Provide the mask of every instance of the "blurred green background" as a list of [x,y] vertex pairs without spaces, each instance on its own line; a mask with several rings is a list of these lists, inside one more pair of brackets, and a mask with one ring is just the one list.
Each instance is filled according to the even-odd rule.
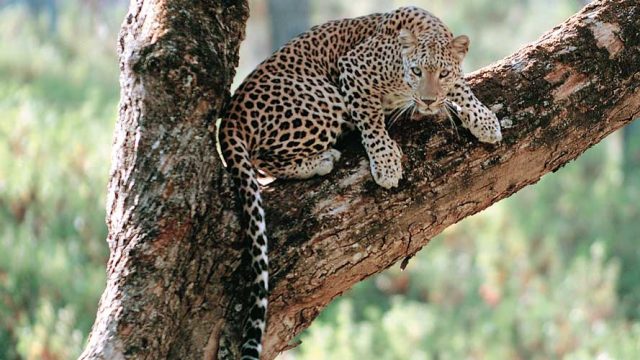
[[[607,139],[564,168],[485,211],[445,230],[401,272],[397,266],[360,284],[334,302],[300,338],[301,346],[282,355],[280,359],[640,359],[640,139],[640,125],[632,124]],[[0,359],[75,359],[80,352],[92,323],[104,283],[107,254],[104,205],[112,135],[119,97],[116,35],[127,8],[127,1],[85,0],[0,0]],[[429,9],[446,21],[456,34],[469,34],[473,42],[465,66],[468,72],[504,57],[580,9],[586,0],[432,0],[409,2]],[[390,10],[409,1],[370,0],[251,0],[251,14],[238,72],[240,79],[275,48],[301,29],[330,19]]]

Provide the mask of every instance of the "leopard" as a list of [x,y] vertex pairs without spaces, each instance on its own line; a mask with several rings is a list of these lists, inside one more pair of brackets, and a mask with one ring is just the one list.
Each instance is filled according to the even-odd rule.
[[246,284],[250,294],[240,349],[242,360],[259,360],[263,349],[262,343],[267,323],[267,309],[269,288],[268,247],[265,217],[258,176],[265,175],[280,179],[304,179],[330,174],[342,156],[334,146],[339,138],[348,131],[357,130],[369,160],[370,171],[375,183],[386,189],[396,188],[403,177],[401,148],[389,135],[385,118],[390,112],[410,109],[424,116],[455,109],[461,123],[481,142],[496,144],[502,140],[500,124],[495,114],[478,100],[464,79],[461,64],[468,52],[470,41],[467,35],[454,36],[448,27],[432,13],[417,7],[402,7],[389,12],[331,21],[314,27],[289,41],[254,69],[238,87],[230,99],[219,122],[218,133],[220,150],[240,200],[242,226],[250,260],[251,284]]

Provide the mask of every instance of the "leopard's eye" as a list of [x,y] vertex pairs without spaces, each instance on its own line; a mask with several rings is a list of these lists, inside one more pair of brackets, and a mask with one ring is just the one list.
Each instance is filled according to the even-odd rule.
[[416,66],[415,66],[411,68],[411,72],[412,71],[414,75],[419,76],[421,76],[422,72],[420,68]]
[[439,77],[442,78],[447,78],[445,77],[449,76],[450,72],[447,70],[442,70],[440,73]]

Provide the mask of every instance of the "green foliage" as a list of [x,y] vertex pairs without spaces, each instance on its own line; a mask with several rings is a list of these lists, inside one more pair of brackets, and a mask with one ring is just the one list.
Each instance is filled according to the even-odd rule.
[[525,43],[535,40],[545,31],[549,30],[579,10],[580,4],[574,0],[516,0],[504,1],[482,0],[458,0],[453,7],[451,0],[428,0],[419,2],[425,9],[430,9],[444,20],[455,34],[470,34],[471,40],[470,53],[464,64],[465,70],[480,68],[515,51]]
[[[0,115],[0,247],[5,250],[0,252],[0,359],[71,359],[77,357],[94,318],[98,300],[105,283],[106,243],[106,228],[104,222],[104,201],[112,128],[116,116],[118,96],[118,75],[114,47],[114,33],[110,35],[107,42],[98,38],[92,27],[98,24],[77,16],[81,9],[72,3],[64,3],[58,34],[43,33],[48,29],[38,22],[30,22],[28,13],[21,7],[10,7],[0,12]],[[117,23],[112,21],[111,30],[117,29]]]
[[[419,359],[500,358],[640,359],[640,249],[638,245],[640,209],[640,128],[637,123],[614,135],[561,170],[482,213],[448,229],[412,260],[405,272],[393,268],[356,286],[350,293],[336,300],[301,337],[303,345],[282,357],[301,359]],[[98,300],[105,283],[106,235],[104,204],[113,124],[116,117],[118,97],[118,73],[114,39],[125,8],[105,7],[101,13],[92,13],[78,1],[61,1],[57,33],[51,33],[45,15],[36,20],[18,5],[0,10],[0,249],[0,359],[73,359],[78,356],[94,318]],[[468,33],[473,41],[467,65],[471,69],[507,55],[577,10],[579,1],[521,0],[498,2],[487,0],[430,0],[409,2],[430,9],[444,19],[456,33]],[[374,3],[389,7],[410,4],[406,1],[380,0]],[[357,7],[365,2],[339,3],[339,8]]]

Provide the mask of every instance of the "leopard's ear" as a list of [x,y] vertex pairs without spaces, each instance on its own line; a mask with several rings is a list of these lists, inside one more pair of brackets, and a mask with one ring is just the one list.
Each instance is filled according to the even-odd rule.
[[450,45],[453,55],[457,57],[461,62],[468,52],[470,41],[467,35],[460,35],[451,41]]
[[409,30],[405,28],[404,28],[400,30],[400,32],[398,38],[402,47],[402,52],[405,53],[412,51],[417,45],[417,39],[413,33]]

